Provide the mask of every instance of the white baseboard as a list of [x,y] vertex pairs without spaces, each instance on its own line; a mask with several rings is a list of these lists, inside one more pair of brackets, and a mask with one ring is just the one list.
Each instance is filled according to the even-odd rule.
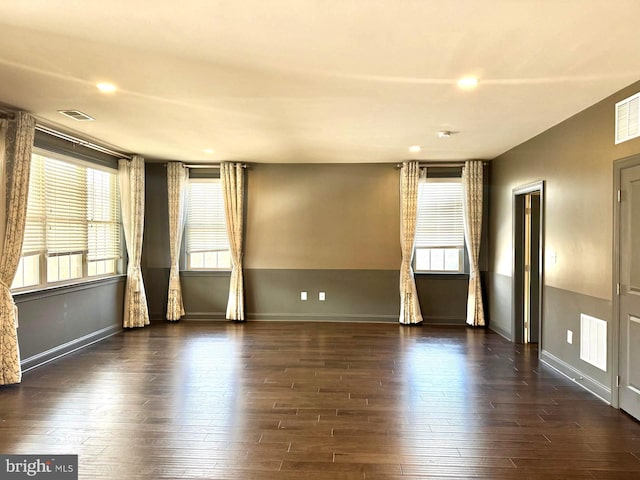
[[540,360],[544,363],[560,373],[605,402],[611,405],[612,396],[610,388],[585,374],[574,367],[545,350],[540,351]]

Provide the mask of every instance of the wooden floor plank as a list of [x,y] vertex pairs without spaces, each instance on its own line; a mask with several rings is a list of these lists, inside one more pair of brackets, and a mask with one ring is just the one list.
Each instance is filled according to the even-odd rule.
[[0,387],[0,453],[79,454],[80,479],[170,479],[315,480],[404,480],[481,478],[495,480],[559,479],[578,480],[640,478],[640,423],[609,406],[537,361],[537,346],[514,345],[495,334],[480,329],[353,323],[251,322],[244,324],[217,322],[182,322],[175,324],[157,323],[147,328],[128,331],[24,374],[22,385]]

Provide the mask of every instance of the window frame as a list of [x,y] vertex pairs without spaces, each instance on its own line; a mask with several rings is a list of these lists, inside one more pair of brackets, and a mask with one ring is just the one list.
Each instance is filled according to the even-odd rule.
[[[91,155],[85,153],[75,156],[64,149],[48,148],[50,139],[43,142],[47,146],[39,146],[36,137],[36,144],[32,149],[32,161],[34,155],[91,169],[107,172],[115,176],[115,180],[117,209],[119,218],[119,253],[115,260],[115,272],[89,276],[89,251],[78,252],[81,256],[81,276],[62,280],[48,281],[48,262],[50,258],[69,256],[74,252],[48,255],[46,243],[40,251],[27,252],[28,256],[38,255],[39,283],[10,289],[13,294],[24,294],[57,289],[63,287],[95,283],[111,278],[123,277],[127,263],[126,249],[122,219],[120,201],[118,175],[117,160],[109,161],[98,158],[92,159]],[[21,251],[19,269],[23,265],[25,254]],[[88,226],[93,221],[87,218],[86,225]],[[43,189],[46,191],[46,184]],[[87,195],[87,205],[89,204]]]
[[[195,183],[221,183],[219,172],[213,173],[209,171],[204,171],[194,172],[190,171],[187,186],[188,190],[187,195],[187,209],[181,246],[180,259],[180,271],[189,274],[198,274],[217,273],[226,274],[232,272],[232,264],[230,256],[230,246],[225,250],[215,250],[216,253],[227,252],[229,256],[229,264],[218,268],[204,267],[192,267],[190,263],[190,254],[188,250],[188,229],[190,198],[190,193],[191,185]],[[224,198],[221,196],[221,207],[224,215]],[[224,220],[224,230],[226,233],[226,217]],[[206,252],[197,252],[201,254]]]
[[458,251],[461,258],[459,260],[462,267],[460,270],[420,270],[416,269],[416,254],[418,247],[414,248],[414,256],[412,266],[414,270],[414,274],[425,275],[469,275],[469,265],[466,244],[461,248],[451,247],[422,247],[426,250],[430,248],[436,250],[440,249],[445,250],[450,249],[454,249]]
[[[463,234],[462,247],[443,246],[421,247],[414,244],[412,263],[412,267],[415,275],[424,276],[431,276],[468,277],[470,269],[466,241]],[[459,260],[460,270],[426,270],[417,268],[417,252],[421,249],[443,250],[454,249],[458,251],[461,258]],[[420,182],[442,182],[453,181],[450,183],[462,183],[462,173],[461,169],[456,169],[452,173],[452,168],[448,167],[442,168],[433,167],[425,169],[427,171],[421,174]],[[464,188],[462,188],[462,200],[464,203]],[[462,221],[464,222],[464,212]],[[418,210],[420,208],[418,203]]]

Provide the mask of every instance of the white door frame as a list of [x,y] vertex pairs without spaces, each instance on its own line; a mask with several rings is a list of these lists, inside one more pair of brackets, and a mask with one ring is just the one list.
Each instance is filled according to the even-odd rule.
[[543,350],[544,314],[543,308],[544,282],[544,255],[545,233],[545,181],[541,180],[520,186],[512,189],[512,249],[513,253],[512,258],[512,309],[511,316],[512,342],[520,341],[516,337],[516,302],[520,301],[519,296],[521,292],[516,290],[516,244],[516,235],[517,209],[517,198],[522,195],[529,193],[540,192],[540,225],[539,266],[539,312],[540,322],[538,332],[539,337],[538,342],[538,358]]

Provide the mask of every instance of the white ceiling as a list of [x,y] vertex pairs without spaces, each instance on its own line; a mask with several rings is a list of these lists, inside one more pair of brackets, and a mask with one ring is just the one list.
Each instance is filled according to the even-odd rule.
[[[104,2],[81,0],[9,0],[0,2],[0,102],[31,111],[48,124],[151,159],[198,161],[238,160],[256,162],[393,162],[407,158],[455,160],[474,158],[491,159],[640,78],[640,0],[182,0],[111,0]],[[80,123],[57,114],[59,109],[78,109],[96,118],[96,122]],[[471,74],[480,77],[479,89],[467,93],[456,88],[456,79]],[[111,81],[120,89],[110,96],[99,93],[94,85],[99,81]],[[446,140],[437,138],[437,131],[444,129],[460,132]],[[406,147],[416,144],[424,146],[421,154],[410,154]],[[204,148],[215,148],[214,155],[204,155]]]

